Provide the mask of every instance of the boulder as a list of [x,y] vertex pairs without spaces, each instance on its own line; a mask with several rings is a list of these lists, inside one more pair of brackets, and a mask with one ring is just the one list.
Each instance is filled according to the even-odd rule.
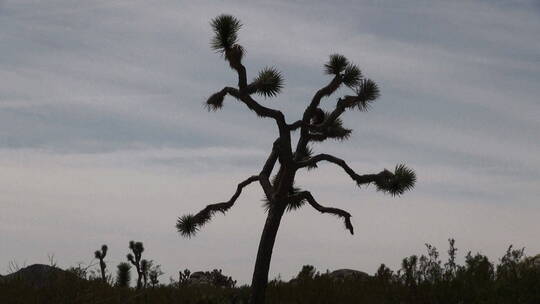
[[208,272],[198,271],[191,274],[188,281],[191,284],[206,284],[211,285],[213,284],[213,280],[212,275]]
[[27,267],[21,269],[15,272],[1,277],[0,280],[4,281],[13,280],[19,280],[32,287],[39,288],[45,287],[56,280],[65,278],[72,279],[76,279],[75,275],[59,268],[42,264],[34,264]]
[[348,269],[339,269],[329,273],[329,277],[338,280],[354,279],[358,279],[367,280],[370,276],[370,275],[364,272],[356,270]]

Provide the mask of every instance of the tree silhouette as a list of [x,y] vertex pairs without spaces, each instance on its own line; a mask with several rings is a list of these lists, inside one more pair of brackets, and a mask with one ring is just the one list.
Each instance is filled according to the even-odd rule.
[[104,259],[107,253],[108,249],[107,245],[103,244],[105,245],[102,245],[101,250],[99,250],[95,251],[95,258],[98,259],[99,259],[101,275],[103,282],[107,282],[106,275],[106,264],[104,261]]
[[[320,205],[311,192],[295,188],[294,183],[296,174],[299,170],[316,168],[320,162],[329,162],[342,168],[358,186],[374,184],[378,190],[396,196],[400,195],[413,188],[416,180],[415,172],[401,164],[396,166],[393,172],[385,169],[375,174],[357,174],[344,160],[329,154],[312,154],[311,144],[333,139],[342,141],[349,138],[352,130],[344,127],[340,117],[345,111],[356,109],[362,112],[367,111],[379,96],[379,89],[374,81],[364,78],[359,68],[342,55],[334,54],[324,66],[326,74],[331,76],[330,82],[316,92],[305,110],[301,119],[292,123],[287,123],[282,112],[263,105],[251,96],[257,94],[265,98],[275,97],[283,87],[283,78],[280,72],[272,67],[264,68],[253,81],[248,83],[246,69],[242,63],[244,48],[238,44],[238,32],[242,25],[238,19],[229,15],[221,15],[211,20],[211,26],[215,34],[211,41],[211,48],[221,54],[238,76],[238,87],[226,87],[210,96],[206,102],[207,110],[216,111],[223,107],[227,94],[246,106],[260,117],[272,119],[277,125],[279,136],[273,143],[272,149],[261,171],[239,183],[236,191],[228,201],[209,205],[197,214],[190,214],[179,217],[176,226],[181,235],[191,237],[217,213],[224,213],[232,207],[240,195],[244,187],[257,181],[261,186],[265,195],[267,211],[267,217],[260,240],[252,281],[251,303],[264,303],[265,290],[268,282],[268,274],[272,252],[280,222],[284,213],[301,207],[307,203],[319,212],[338,216],[343,219],[346,229],[353,233],[350,213],[341,209]],[[331,111],[325,112],[320,105],[323,98],[328,97],[342,86],[352,89],[353,94],[340,97]],[[294,130],[300,132],[298,142],[293,150],[291,134]],[[276,163],[280,163],[277,172],[271,179],[272,172]]]
[[129,241],[129,249],[133,252],[128,254],[127,253],[127,258],[130,263],[134,266],[137,272],[138,277],[137,278],[137,289],[144,287],[142,282],[144,278],[144,286],[146,286],[148,270],[149,266],[148,260],[142,259],[142,252],[145,250],[142,242]]

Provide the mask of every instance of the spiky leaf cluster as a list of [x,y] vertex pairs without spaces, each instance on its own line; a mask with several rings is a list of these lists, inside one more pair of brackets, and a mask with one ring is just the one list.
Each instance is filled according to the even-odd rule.
[[414,187],[416,180],[416,175],[413,170],[408,168],[402,164],[398,164],[393,173],[389,171],[385,170],[383,176],[375,181],[376,186],[379,191],[387,192],[393,196],[397,196],[401,195],[405,192],[412,189]]
[[[300,147],[300,150],[298,150],[298,154],[299,153],[301,157],[298,159],[302,160],[306,160],[312,157],[313,155],[313,150],[310,145],[305,145],[305,147]],[[307,167],[308,169],[312,169],[317,168],[317,165],[315,164],[312,165]],[[294,154],[295,158],[296,156],[296,151]]]
[[144,250],[144,247],[142,242],[129,241],[129,247],[133,252],[136,256],[140,256]]
[[222,91],[221,91],[211,95],[207,100],[205,104],[207,109],[210,111],[216,111],[222,108],[224,100],[226,93]]
[[236,44],[238,37],[238,32],[242,25],[238,19],[233,16],[223,14],[213,19],[210,23],[215,35],[211,41],[211,47],[218,52],[223,53],[230,49]]
[[231,202],[225,202],[221,203],[210,205],[198,213],[194,215],[189,214],[182,216],[177,219],[176,228],[180,234],[186,237],[190,237],[194,235],[199,229],[199,227],[209,222],[213,215],[217,212],[225,213],[234,204]]
[[353,64],[349,64],[345,69],[342,76],[342,83],[351,88],[358,86],[362,78],[362,74],[360,70],[357,66]]
[[[286,210],[290,212],[301,208],[306,202],[306,200],[304,199],[290,199],[288,202]],[[296,187],[293,186],[291,192],[290,190],[290,195],[293,195],[298,193],[302,190],[300,188]]]
[[190,238],[195,235],[198,230],[199,230],[198,225],[193,215],[189,214],[182,216],[178,218],[176,225],[177,230],[182,236]]
[[359,83],[355,91],[357,95],[357,101],[356,106],[359,110],[364,111],[368,110],[370,106],[370,103],[377,99],[380,95],[380,91],[377,84],[373,80],[369,79],[362,79]]
[[102,245],[101,250],[99,250],[95,251],[95,258],[100,260],[104,259],[107,253],[108,249],[107,245]]
[[[304,200],[300,200],[290,199],[287,203],[286,210],[288,211],[292,211],[300,208],[304,205],[306,201]],[[288,196],[293,196],[297,194],[303,190],[298,187],[296,187],[293,183],[293,186],[289,189],[288,194]],[[272,204],[266,197],[262,199],[264,203],[263,206],[266,211],[267,211],[271,208]],[[271,179],[271,184],[275,187],[277,187],[278,179],[278,175],[274,175]]]
[[262,96],[266,98],[270,97],[274,97],[280,92],[283,87],[283,78],[281,74],[278,70],[273,67],[267,67],[260,71],[258,76],[254,79],[253,83],[255,88],[255,92]]
[[[332,120],[330,124],[321,132],[313,133],[314,136],[312,138],[313,141],[323,141],[329,138],[340,140],[345,140],[349,138],[353,130],[345,128],[344,129],[342,120],[339,117]],[[321,116],[322,122],[326,121],[331,114],[323,111],[322,118]]]
[[344,129],[342,120],[340,118],[336,118],[330,125],[326,130],[325,135],[330,138],[341,140],[345,140],[349,138],[352,131],[353,130],[345,128]]
[[327,74],[334,75],[337,75],[345,70],[349,63],[348,59],[344,56],[339,54],[331,54],[329,60],[324,66],[326,75]]
[[[341,140],[345,140],[349,138],[352,131],[353,130],[345,128],[344,129],[342,120],[339,118],[333,119],[329,126],[325,129],[323,133],[325,137],[330,138]],[[325,117],[329,117],[330,113],[326,113]]]

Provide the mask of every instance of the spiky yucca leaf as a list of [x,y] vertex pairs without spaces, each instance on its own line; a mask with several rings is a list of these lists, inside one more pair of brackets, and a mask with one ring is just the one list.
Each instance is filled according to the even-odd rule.
[[262,205],[264,209],[265,212],[268,212],[272,206],[273,205],[271,201],[266,197],[265,197],[261,200],[263,201],[263,205]]
[[143,252],[144,250],[143,243],[141,242],[133,242],[133,245],[130,241],[130,249],[132,249],[135,254],[139,254]]
[[333,121],[328,127],[325,131],[324,133],[327,137],[340,140],[345,140],[349,138],[352,131],[353,130],[345,128],[344,129],[342,120],[339,118],[337,118],[333,120]]
[[413,170],[408,168],[402,164],[398,164],[393,173],[388,171],[385,177],[379,181],[376,181],[375,183],[379,191],[387,192],[393,196],[397,196],[401,195],[405,192],[412,189],[416,182],[416,175]]
[[265,67],[253,81],[256,89],[256,93],[265,97],[265,98],[270,97],[274,97],[280,92],[283,87],[283,78],[281,74],[278,70],[273,67]]
[[190,238],[196,234],[196,233],[199,229],[197,221],[196,221],[194,216],[190,214],[186,215],[184,215],[178,218],[176,225],[176,227],[178,231],[182,236]]
[[348,59],[344,56],[339,54],[331,54],[329,60],[324,66],[326,75],[327,74],[332,74],[336,75],[344,71],[348,65],[349,63]]
[[[297,152],[302,156],[301,159],[304,160],[309,158],[312,157],[313,153],[313,151],[310,145],[306,145],[305,147],[299,147],[302,148],[298,151]],[[296,156],[296,151],[294,154],[295,158]],[[316,169],[316,166],[315,167]]]
[[357,99],[358,101],[356,105],[360,111],[365,111],[369,110],[370,103],[377,99],[380,95],[380,91],[377,84],[373,80],[369,79],[365,79],[360,81],[356,89]]
[[242,25],[238,19],[233,16],[223,14],[211,20],[210,24],[215,34],[211,41],[211,47],[216,51],[224,54],[226,50],[230,50],[233,45],[237,43],[238,36],[237,34]]
[[355,87],[359,84],[362,77],[361,71],[360,70],[357,66],[353,64],[349,64],[345,69],[343,73],[342,80],[343,83],[350,88]]
[[97,251],[95,251],[95,258],[97,259],[101,259],[102,258],[101,253],[99,250]]
[[216,111],[222,108],[224,100],[226,93],[222,91],[221,91],[211,95],[207,100],[205,104],[206,108],[210,111]]
[[[292,211],[299,209],[306,203],[306,200],[302,199],[303,200],[290,200],[287,205],[286,210],[287,211],[289,212]],[[289,195],[293,195],[297,194],[302,191],[300,188],[293,186],[290,191],[289,194]]]
[[133,254],[130,253],[126,255],[127,260],[133,263],[135,262],[134,259],[134,258]]

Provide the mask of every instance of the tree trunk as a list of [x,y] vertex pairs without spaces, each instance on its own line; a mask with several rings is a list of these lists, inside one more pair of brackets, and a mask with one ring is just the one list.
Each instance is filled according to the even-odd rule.
[[268,276],[271,258],[276,237],[283,214],[285,209],[280,206],[273,206],[269,211],[261,237],[254,269],[251,287],[252,291],[251,295],[250,304],[263,304],[265,301],[265,293],[268,281]]
[[140,290],[142,287],[142,274],[138,267],[137,268],[137,272],[138,276],[137,281],[137,290]]
[[107,282],[105,271],[106,266],[105,262],[101,259],[100,260],[100,266],[102,279],[104,283],[108,283]]

